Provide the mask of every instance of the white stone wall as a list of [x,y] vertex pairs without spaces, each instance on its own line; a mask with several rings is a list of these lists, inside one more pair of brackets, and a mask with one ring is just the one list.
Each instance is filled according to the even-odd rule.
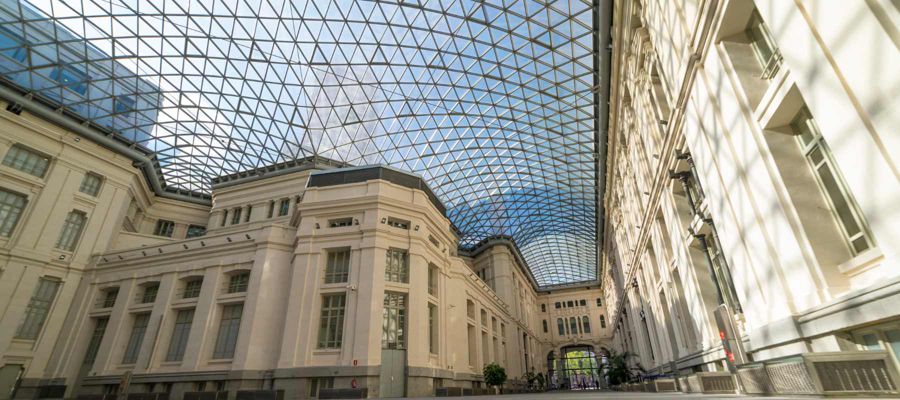
[[[723,353],[712,311],[718,303],[705,257],[691,232],[710,235],[710,225],[692,216],[679,181],[669,174],[690,170],[685,160],[676,157],[689,152],[705,196],[700,211],[712,219],[733,277],[736,295],[744,311],[734,317],[747,349],[756,360],[804,352],[858,349],[850,332],[865,324],[899,317],[887,304],[898,301],[898,238],[895,221],[900,213],[900,182],[897,163],[896,113],[900,76],[889,71],[900,57],[894,28],[900,11],[888,2],[691,1],[682,3],[649,0],[616,2],[606,210],[603,281],[618,344],[638,354],[642,366],[664,369],[674,360],[680,369],[698,366],[708,369],[722,368]],[[874,245],[870,250],[854,255],[840,237],[833,214],[814,179],[808,163],[803,160],[787,126],[805,103],[832,153],[833,163],[858,207]],[[772,78],[765,79],[744,31],[754,7],[768,27],[784,60]],[[658,71],[659,84],[654,88],[654,71]]]

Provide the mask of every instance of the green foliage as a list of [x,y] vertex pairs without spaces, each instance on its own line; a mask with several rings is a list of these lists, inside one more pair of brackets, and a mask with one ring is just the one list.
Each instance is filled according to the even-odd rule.
[[487,385],[494,386],[500,386],[504,384],[507,379],[507,375],[505,369],[496,363],[492,363],[485,366],[483,370],[484,381]]
[[619,354],[613,350],[608,358],[608,369],[606,373],[607,378],[610,385],[617,385],[628,382],[634,378],[633,374],[628,366],[628,360],[635,355],[627,351]]

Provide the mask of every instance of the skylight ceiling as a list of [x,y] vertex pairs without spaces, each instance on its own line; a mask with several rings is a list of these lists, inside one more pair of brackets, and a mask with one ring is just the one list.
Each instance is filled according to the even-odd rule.
[[355,165],[386,164],[421,174],[448,208],[448,216],[463,233],[461,247],[472,248],[485,238],[510,235],[521,250],[539,286],[596,280],[595,97],[590,89],[596,84],[592,2],[511,0],[482,2],[467,0],[373,1],[351,0],[176,0],[97,0],[33,1],[0,0],[0,74],[11,84],[133,142],[155,154],[166,189],[208,194],[211,178],[315,154]]

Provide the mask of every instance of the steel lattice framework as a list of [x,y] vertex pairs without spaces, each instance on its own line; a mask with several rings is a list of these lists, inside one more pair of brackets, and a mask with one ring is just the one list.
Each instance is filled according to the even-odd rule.
[[0,0],[0,74],[8,85],[57,106],[154,154],[166,189],[208,195],[211,178],[315,154],[354,165],[386,164],[421,174],[448,208],[448,216],[462,232],[461,248],[471,248],[488,237],[512,236],[540,287],[596,280],[596,223],[595,120],[596,50],[593,43],[594,11],[591,1],[473,0],[368,1],[358,0],[60,0],[32,1]]

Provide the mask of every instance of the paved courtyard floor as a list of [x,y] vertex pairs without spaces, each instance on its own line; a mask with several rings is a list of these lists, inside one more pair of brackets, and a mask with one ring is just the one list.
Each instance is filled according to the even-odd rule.
[[[554,391],[552,392],[496,396],[472,396],[473,399],[510,400],[524,400],[528,399],[549,400],[576,400],[599,399],[644,399],[648,400],[663,399],[733,399],[750,398],[754,396],[732,395],[716,395],[657,393],[624,392],[604,391]],[[785,399],[804,399],[817,398],[808,396],[798,397],[774,397],[766,396],[765,398],[770,400]],[[432,398],[445,400],[453,398]],[[853,398],[857,400],[861,398]]]

